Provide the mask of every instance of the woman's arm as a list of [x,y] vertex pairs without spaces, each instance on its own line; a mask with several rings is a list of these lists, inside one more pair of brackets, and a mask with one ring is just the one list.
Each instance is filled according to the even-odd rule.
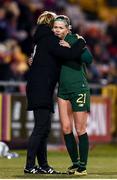
[[83,51],[81,55],[81,62],[88,64],[91,64],[93,60],[93,56],[89,49],[86,47],[83,49]]
[[[81,61],[82,63],[91,64],[93,60],[93,56],[89,49],[87,48],[89,47],[85,47],[85,49],[84,47],[81,55]],[[70,44],[64,40],[60,40],[59,44],[64,47],[68,47],[71,48]]]
[[[93,60],[93,56],[90,51],[87,47],[85,47],[82,52],[81,57],[81,59],[80,59],[82,63],[91,64]],[[80,40],[78,39],[82,38],[85,39],[83,37],[77,34],[76,35],[77,39]]]
[[59,43],[60,40],[55,36],[54,36],[49,40],[51,43],[49,49],[49,53],[51,53],[51,54],[60,58],[64,58],[66,60],[73,60],[78,58],[81,56],[84,46],[85,48],[86,42],[82,38],[77,41],[79,42],[77,42],[70,48],[66,47],[62,47]]

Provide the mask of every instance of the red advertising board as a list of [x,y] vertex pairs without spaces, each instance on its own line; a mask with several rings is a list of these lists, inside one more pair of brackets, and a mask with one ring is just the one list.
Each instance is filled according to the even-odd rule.
[[[0,94],[0,140],[3,141],[14,141],[18,143],[22,141],[27,141],[30,134],[31,134],[34,124],[34,120],[33,113],[30,111],[26,112],[26,97],[21,95]],[[91,99],[91,110],[88,119],[87,126],[87,130],[90,140],[90,142],[109,142],[111,139],[110,129],[111,123],[111,104],[110,99],[100,96],[92,96]],[[62,135],[59,116],[57,103],[55,103],[55,112],[52,117],[52,127],[49,140],[49,144],[57,145],[57,144],[61,145],[63,144]]]
[[89,133],[90,143],[91,141],[96,142],[107,142],[111,140],[110,127],[111,129],[111,103],[110,99],[103,97],[99,96],[92,96],[91,99],[91,110],[90,114],[88,118],[87,129],[88,135]]

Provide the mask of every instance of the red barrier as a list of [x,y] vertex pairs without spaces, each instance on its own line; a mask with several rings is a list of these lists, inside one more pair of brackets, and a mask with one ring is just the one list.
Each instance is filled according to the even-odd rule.
[[[17,95],[1,94],[0,97],[0,140],[3,141],[14,141],[20,144],[21,141],[25,142],[28,138],[32,131],[33,125],[34,127],[34,122],[33,113],[31,112],[27,112],[26,109],[26,97],[23,95]],[[110,129],[111,119],[111,104],[110,99],[99,96],[92,96],[91,99],[91,110],[90,114],[88,118],[87,129],[88,135],[89,133],[90,142],[109,142],[111,139]],[[61,129],[58,111],[57,107],[57,103],[55,103],[55,113],[52,118],[52,129],[50,134],[49,143],[50,144],[54,144],[58,145],[63,144]]]
[[90,141],[91,142],[109,142],[111,139],[110,129],[111,125],[111,102],[109,98],[100,97],[92,96],[91,99],[91,112],[88,119],[87,130],[89,135]]

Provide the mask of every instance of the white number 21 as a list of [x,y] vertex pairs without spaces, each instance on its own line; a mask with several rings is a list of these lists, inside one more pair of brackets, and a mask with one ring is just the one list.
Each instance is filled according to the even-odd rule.
[[85,103],[86,101],[86,93],[82,94],[78,94],[79,97],[78,98],[76,101],[78,103]]

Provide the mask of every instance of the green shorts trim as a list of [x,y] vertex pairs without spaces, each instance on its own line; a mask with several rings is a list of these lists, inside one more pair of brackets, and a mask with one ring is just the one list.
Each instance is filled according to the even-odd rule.
[[80,90],[80,92],[76,92],[68,93],[64,94],[66,93],[62,93],[58,92],[58,97],[65,100],[69,100],[70,101],[72,106],[72,110],[75,112],[81,111],[85,111],[90,112],[90,90],[86,89],[87,90],[82,89],[84,90]]

